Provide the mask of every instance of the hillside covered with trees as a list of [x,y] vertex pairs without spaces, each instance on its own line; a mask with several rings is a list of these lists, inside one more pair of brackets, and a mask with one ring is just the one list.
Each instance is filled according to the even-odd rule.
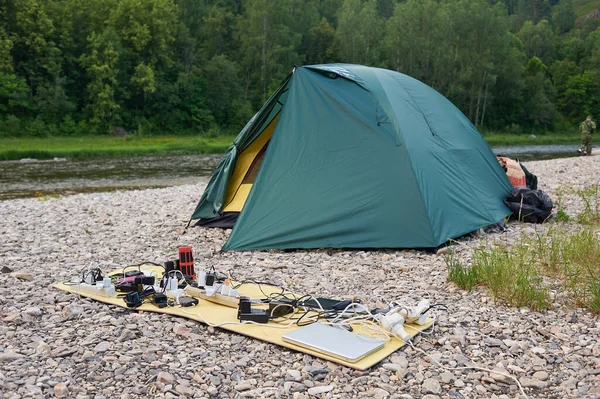
[[203,134],[236,133],[296,65],[342,62],[390,68],[420,79],[448,97],[480,128],[508,132],[565,131],[588,113],[600,116],[600,2],[592,0],[177,0],[5,0],[0,3],[0,136],[33,136],[135,133],[142,134]]

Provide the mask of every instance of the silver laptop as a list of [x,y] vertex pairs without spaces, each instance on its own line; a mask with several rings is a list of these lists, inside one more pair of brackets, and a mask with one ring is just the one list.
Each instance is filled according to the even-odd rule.
[[317,322],[290,332],[283,335],[283,341],[326,354],[333,357],[352,363],[356,362],[383,347],[385,341],[353,333],[343,329],[330,326]]

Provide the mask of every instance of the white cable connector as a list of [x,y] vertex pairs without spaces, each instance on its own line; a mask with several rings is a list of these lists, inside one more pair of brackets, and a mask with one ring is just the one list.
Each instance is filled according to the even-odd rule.
[[405,307],[401,308],[400,313],[405,319],[409,323],[420,325],[426,324],[429,318],[428,312],[426,311],[430,309],[431,305],[427,299],[423,299],[414,307]]
[[411,339],[411,335],[404,329],[404,324],[405,320],[403,316],[398,312],[392,311],[385,315],[376,315],[375,317],[380,323],[383,329],[390,332],[394,335],[400,337],[402,340],[407,341]]

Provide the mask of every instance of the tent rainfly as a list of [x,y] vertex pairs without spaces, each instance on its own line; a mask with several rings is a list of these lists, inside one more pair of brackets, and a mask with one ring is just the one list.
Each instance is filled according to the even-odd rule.
[[511,185],[493,153],[471,122],[448,100],[436,91],[418,80],[394,71],[349,64],[329,64],[297,67],[243,129],[226,152],[211,178],[192,216],[200,226],[234,228],[223,250],[314,248],[423,248],[436,247],[451,239],[499,221],[510,213],[502,201],[511,192]]

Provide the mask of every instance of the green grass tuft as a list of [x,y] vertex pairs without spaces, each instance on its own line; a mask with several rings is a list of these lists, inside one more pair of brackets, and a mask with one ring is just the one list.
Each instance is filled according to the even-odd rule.
[[586,225],[595,225],[600,223],[600,184],[595,184],[583,189],[576,190],[576,194],[580,197],[584,205],[584,211],[577,216],[577,222]]
[[600,242],[596,231],[588,226],[572,233],[561,225],[555,224],[548,227],[541,232],[531,236],[523,237],[521,241],[512,246],[494,243],[490,245],[483,243],[472,250],[472,263],[469,267],[461,263],[452,251],[445,258],[448,269],[448,280],[456,283],[459,287],[470,291],[476,286],[486,287],[496,302],[512,306],[526,306],[536,310],[546,309],[551,305],[549,292],[552,287],[577,305],[585,307],[600,314]]
[[445,259],[448,269],[448,280],[454,282],[461,288],[470,291],[477,285],[480,283],[477,268],[463,266],[461,262],[456,257],[454,251],[450,249]]

